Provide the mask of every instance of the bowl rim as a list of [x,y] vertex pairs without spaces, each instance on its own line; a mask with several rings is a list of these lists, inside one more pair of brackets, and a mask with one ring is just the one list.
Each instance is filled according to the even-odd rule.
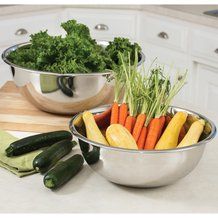
[[[2,59],[4,62],[12,67],[27,71],[27,72],[32,73],[43,74],[61,76],[74,76],[72,77],[79,76],[100,76],[98,75],[105,76],[109,76],[111,75],[113,71],[109,69],[106,69],[102,72],[83,73],[69,73],[65,74],[57,73],[49,71],[43,71],[35,70],[27,68],[17,65],[13,63],[7,59],[8,53],[26,45],[28,45],[32,43],[30,42],[24,42],[22,43],[16,44],[12,46],[9,47],[2,52]],[[140,55],[141,55],[141,59],[138,63],[138,66],[142,65],[142,62],[143,64],[145,60],[145,56],[143,52],[141,50]],[[96,42],[103,45],[106,43],[108,43],[108,41],[102,40],[96,40]]]
[[[88,139],[77,131],[75,126],[73,122],[78,116],[82,115],[82,112],[77,114],[73,116],[69,122],[69,128],[71,131],[73,135],[89,144],[93,144],[94,146],[106,149],[118,151],[134,153],[150,154],[155,153],[167,153],[180,152],[193,149],[206,143],[210,141],[215,137],[217,129],[216,128],[215,124],[209,119],[203,115],[200,114],[191,110],[188,110],[184,108],[176,106],[172,106],[168,107],[171,109],[175,109],[179,111],[185,111],[189,114],[197,115],[198,117],[202,118],[208,122],[211,126],[211,133],[203,140],[195,144],[188,146],[177,148],[170,149],[154,150],[144,150],[128,149],[117,147],[109,146],[93,141]],[[106,104],[108,105],[103,105],[99,107],[89,110],[90,112],[95,113],[102,112],[106,109],[112,105],[110,104]]]

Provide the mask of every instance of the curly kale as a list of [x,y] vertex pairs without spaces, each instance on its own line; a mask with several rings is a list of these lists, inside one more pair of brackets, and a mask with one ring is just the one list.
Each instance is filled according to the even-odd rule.
[[89,29],[86,25],[77,23],[76,20],[70,20],[60,25],[66,32],[65,37],[59,36],[51,36],[45,31],[41,31],[38,33],[30,35],[31,40],[29,45],[21,47],[16,50],[11,52],[7,58],[13,63],[23,67],[35,70],[54,72],[66,74],[71,73],[80,73],[101,72],[107,69],[113,69],[119,65],[120,65],[120,61],[118,57],[118,52],[126,54],[130,52],[133,56],[136,48],[139,52],[141,49],[138,44],[131,44],[129,40],[124,38],[116,38],[110,43],[106,49],[97,44],[95,40],[91,38]]
[[[112,66],[116,65],[120,66],[121,65],[121,61],[118,54],[119,52],[122,53],[123,57],[128,58],[128,53],[130,53],[131,61],[132,65],[135,59],[135,51],[139,52],[141,51],[141,47],[136,43],[132,44],[131,43],[128,38],[124,38],[116,37],[113,41],[109,42],[109,45],[108,45],[105,50],[109,55],[112,61]],[[127,62],[129,61],[127,60],[126,60]]]

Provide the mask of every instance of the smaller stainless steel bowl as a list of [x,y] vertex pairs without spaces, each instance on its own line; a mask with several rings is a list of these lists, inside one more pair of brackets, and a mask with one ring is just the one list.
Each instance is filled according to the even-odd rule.
[[[174,114],[178,111],[185,111],[189,114],[194,115],[205,120],[211,131],[198,143],[187,147],[165,150],[131,150],[108,146],[103,145],[90,140],[85,137],[84,128],[77,128],[74,124],[81,114],[74,116],[70,123],[70,129],[74,135],[78,138],[81,150],[84,157],[89,166],[96,172],[111,182],[126,186],[137,187],[155,187],[169,185],[184,177],[192,171],[197,165],[201,158],[207,143],[215,137],[216,133],[216,128],[213,122],[204,116],[192,111],[177,107],[171,107],[170,109]],[[104,111],[109,106],[102,106],[102,107],[91,110],[92,113],[99,113]]]
[[[85,74],[84,73],[70,74],[63,74],[33,70],[21,67],[10,62],[7,58],[10,52],[27,45],[31,43],[22,43],[13,46],[5,50],[2,54],[2,60],[10,66],[14,82],[24,97],[34,105],[41,110],[53,113],[62,114],[73,114],[105,104],[112,103],[114,96],[114,87],[113,83],[107,81],[113,72],[109,71]],[[140,59],[138,66],[144,62],[145,58],[144,54],[140,52]],[[109,43],[105,41],[98,41],[98,44],[105,48]]]

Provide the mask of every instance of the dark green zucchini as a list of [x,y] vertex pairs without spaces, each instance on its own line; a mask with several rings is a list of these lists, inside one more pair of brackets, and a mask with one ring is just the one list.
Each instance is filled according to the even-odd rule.
[[81,151],[84,153],[88,153],[90,148],[89,144],[86,142],[80,139],[78,139],[78,140],[80,147]]
[[80,148],[85,159],[87,163],[91,165],[91,164],[95,164],[99,159],[100,155],[100,148],[96,147],[92,147],[94,148],[90,151],[89,152],[90,148],[90,147],[88,143],[79,139],[78,139],[80,147]]
[[66,155],[71,152],[73,146],[74,147],[77,143],[74,141],[72,141],[68,139],[64,139],[66,140],[62,140],[52,145],[41,153],[36,156],[33,161],[33,168],[37,171],[41,173],[43,173],[47,172],[50,168],[56,164],[58,160],[59,160]]
[[91,165],[97,163],[99,161],[100,153],[100,148],[98,147],[93,147],[93,150],[92,150],[88,152],[84,152],[82,153],[87,163]]
[[8,148],[6,150],[6,154],[8,157],[12,156],[16,156],[30,152],[41,148],[44,147],[50,146],[55,143],[61,140],[67,139],[71,140],[72,139],[72,135],[70,132],[63,130],[61,131],[57,131],[39,134],[37,135],[27,137],[16,141],[10,144]]
[[83,165],[84,161],[83,157],[79,154],[77,154],[73,156],[65,161],[59,163],[45,175],[43,180],[44,184],[47,188],[54,189],[58,188],[59,187],[67,182],[80,171]]

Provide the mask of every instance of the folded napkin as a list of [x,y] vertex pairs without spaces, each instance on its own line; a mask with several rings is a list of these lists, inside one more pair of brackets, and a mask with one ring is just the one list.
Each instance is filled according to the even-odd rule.
[[42,150],[39,150],[28,153],[23,155],[12,157],[7,157],[5,151],[5,150],[10,144],[18,139],[10,134],[4,131],[0,130],[0,167],[2,167],[10,171],[16,175],[20,177],[26,176],[31,174],[36,173],[32,165],[33,160],[38,154],[42,152]]

